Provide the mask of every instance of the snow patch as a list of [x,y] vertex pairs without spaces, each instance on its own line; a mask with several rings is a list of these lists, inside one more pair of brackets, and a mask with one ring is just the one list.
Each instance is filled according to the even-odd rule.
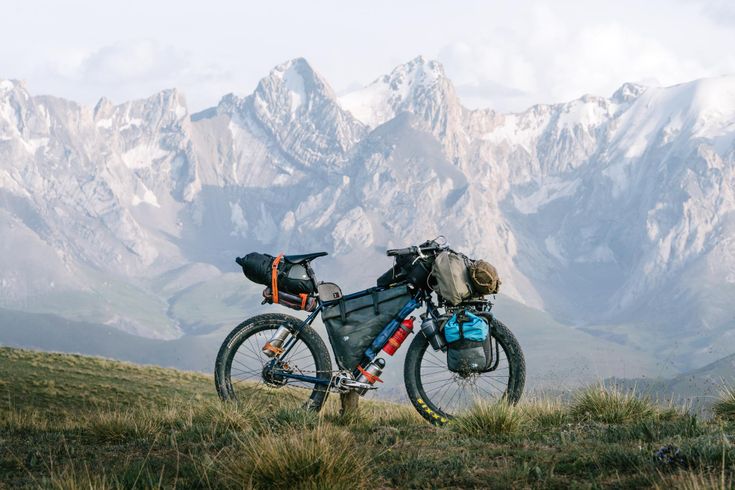
[[233,229],[230,235],[233,236],[238,236],[246,237],[248,230],[248,224],[245,218],[244,213],[241,207],[238,202],[230,202],[231,217],[231,221],[233,225]]
[[96,127],[101,128],[108,129],[112,127],[113,122],[111,118],[105,118],[107,119],[102,119],[98,121],[97,120]]
[[336,225],[331,235],[334,242],[335,255],[348,252],[355,248],[361,248],[368,247],[373,244],[373,229],[369,220],[362,207],[357,207],[350,210]]
[[139,118],[130,118],[127,123],[123,125],[120,127],[120,131],[135,127],[139,127],[139,126],[143,125],[143,120]]
[[579,180],[565,181],[556,178],[552,178],[539,185],[539,189],[527,196],[523,197],[516,195],[513,196],[514,205],[518,211],[524,214],[535,214],[543,207],[549,203],[560,198],[572,196],[576,191],[579,184]]
[[24,138],[20,140],[30,154],[35,154],[38,149],[47,146],[50,138],[45,138],[34,138],[26,140]]

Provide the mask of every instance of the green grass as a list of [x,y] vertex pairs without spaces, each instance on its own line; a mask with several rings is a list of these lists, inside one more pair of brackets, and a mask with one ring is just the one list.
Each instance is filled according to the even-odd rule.
[[[247,401],[222,404],[215,396],[212,379],[205,375],[117,362],[96,358],[0,348],[0,488],[375,488],[490,488],[732,488],[735,471],[735,422],[722,415],[709,421],[640,399],[633,394],[597,387],[577,393],[571,405],[547,399],[524,401],[516,407],[500,404],[479,404],[444,428],[431,427],[408,405],[362,400],[358,415],[346,418],[338,416],[338,397],[332,396],[321,414],[307,413],[284,401],[283,393],[253,391]],[[654,454],[665,445],[678,449],[676,462],[663,461]]]

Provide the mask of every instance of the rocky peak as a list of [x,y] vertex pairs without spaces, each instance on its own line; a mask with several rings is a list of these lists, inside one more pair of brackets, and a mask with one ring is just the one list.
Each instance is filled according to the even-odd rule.
[[641,85],[633,83],[625,83],[612,94],[612,100],[618,103],[626,103],[630,102],[635,99],[643,93],[648,87]]
[[263,129],[272,134],[279,143],[284,151],[301,163],[311,165],[319,161],[330,164],[343,161],[346,153],[358,141],[365,130],[362,124],[339,106],[333,91],[324,79],[302,57],[277,65],[268,76],[260,81],[255,91],[242,105]]
[[464,131],[463,116],[464,110],[459,102],[454,88],[451,82],[445,75],[442,65],[438,62],[419,57],[395,68],[390,74],[382,76],[364,88],[342,96],[339,103],[369,127],[374,128],[390,120],[402,112],[411,112],[421,120],[425,129],[442,141],[442,145],[447,156],[454,162],[463,154]]

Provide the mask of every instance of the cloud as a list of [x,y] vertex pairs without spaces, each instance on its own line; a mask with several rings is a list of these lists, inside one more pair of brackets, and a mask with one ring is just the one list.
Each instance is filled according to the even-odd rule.
[[83,103],[92,104],[104,96],[118,102],[147,97],[163,89],[174,88],[180,89],[186,96],[191,111],[200,110],[213,104],[223,95],[231,91],[236,78],[232,70],[224,69],[210,61],[202,62],[184,50],[149,39],[133,39],[124,41],[118,41],[88,52],[70,51],[59,54],[53,62],[46,65],[39,77],[49,81],[46,89],[55,94],[59,93]]
[[684,54],[631,26],[611,20],[603,20],[578,24],[572,19],[558,15],[544,6],[535,6],[524,19],[524,22],[492,29],[480,37],[453,42],[440,50],[438,57],[457,86],[460,96],[467,105],[490,107],[504,111],[522,110],[534,103],[547,103],[571,100],[587,93],[608,96],[624,82],[642,82],[668,85],[704,76],[713,76],[735,68],[732,58],[720,60],[719,64],[704,63],[701,58],[688,57]]
[[728,26],[732,26],[735,25],[735,3],[731,0],[695,0],[695,3],[699,4],[703,13],[717,23]]
[[188,66],[183,54],[171,46],[162,45],[152,40],[143,39],[117,43],[103,47],[87,56],[78,67],[78,76],[86,81],[100,83],[115,83],[175,79],[183,75]]

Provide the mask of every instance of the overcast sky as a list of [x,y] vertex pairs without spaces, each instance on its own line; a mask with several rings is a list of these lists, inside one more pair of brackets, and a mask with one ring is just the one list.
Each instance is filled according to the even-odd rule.
[[653,85],[669,85],[697,78],[735,73],[735,0],[563,1],[365,1],[207,1],[129,0],[116,2],[76,0],[55,1],[19,0],[3,2],[0,24],[0,78],[24,79],[33,94],[53,94],[93,105],[103,94],[116,102],[147,96],[163,88],[177,87],[183,91],[193,112],[215,104],[225,93],[249,94],[275,64],[303,55],[340,93],[367,83],[420,54],[442,62],[466,106],[489,107],[504,111],[521,110],[534,103],[564,101],[587,93],[609,95],[626,80]]

